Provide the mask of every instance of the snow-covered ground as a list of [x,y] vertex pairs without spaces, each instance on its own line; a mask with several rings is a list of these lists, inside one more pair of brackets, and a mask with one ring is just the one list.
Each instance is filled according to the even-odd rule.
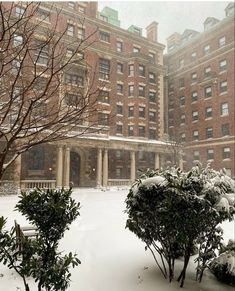
[[[81,202],[80,217],[74,222],[62,241],[60,248],[66,252],[72,251],[77,252],[82,264],[72,270],[72,281],[68,291],[164,291],[181,290],[176,282],[169,284],[162,276],[157,268],[151,255],[144,250],[144,244],[136,237],[129,230],[125,229],[126,215],[124,212],[125,208],[125,199],[129,190],[123,190],[113,189],[108,191],[104,191],[93,189],[78,189],[74,191],[73,196],[76,200]],[[218,282],[214,276],[207,271],[201,284],[195,282],[195,273],[193,260],[191,260],[186,279],[184,290],[189,291],[234,291],[234,288]],[[21,280],[15,272],[0,264],[0,291],[23,291],[24,289]],[[8,227],[12,226],[15,218],[20,223],[25,225],[25,219],[18,212],[14,211],[14,207],[18,199],[16,196],[7,196],[5,197],[0,197],[0,216],[8,217]],[[227,223],[223,223],[225,243],[230,238],[234,238],[234,222]],[[37,291],[36,287],[32,280],[31,291]],[[183,263],[179,260],[178,264],[179,266]]]

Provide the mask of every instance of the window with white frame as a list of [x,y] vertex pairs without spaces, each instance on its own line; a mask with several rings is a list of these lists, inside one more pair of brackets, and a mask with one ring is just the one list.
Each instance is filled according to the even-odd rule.
[[211,76],[211,66],[209,66],[205,68],[204,71],[204,77],[207,78]]
[[195,160],[199,160],[200,158],[200,154],[198,150],[197,150],[193,152],[193,159]]
[[193,91],[191,94],[192,103],[193,102],[194,102],[198,100],[198,95],[197,91]]
[[123,50],[123,43],[119,41],[117,41],[116,46],[116,48],[118,52],[122,52]]
[[184,106],[185,104],[185,96],[180,96],[180,106]]
[[223,36],[219,38],[219,47],[221,47],[225,46],[226,42],[226,40],[225,36]]
[[212,87],[211,86],[207,86],[206,88],[205,86],[204,92],[205,98],[213,97],[212,96]]
[[150,57],[152,62],[154,63],[155,61],[155,53],[153,53],[149,52],[149,57]]
[[229,103],[225,102],[221,104],[221,116],[225,116],[229,114],[229,111],[228,104]]
[[128,136],[133,136],[134,134],[134,126],[133,125],[129,125],[128,128]]
[[197,82],[197,72],[196,74],[195,72],[191,74],[191,82],[193,83]]
[[123,115],[123,105],[117,104],[116,106],[116,110],[118,115]]
[[134,64],[130,64],[128,67],[128,75],[130,76],[134,76]]
[[39,8],[36,13],[37,14],[36,17],[42,21],[50,22],[50,12]]
[[207,129],[206,127],[206,138],[213,138],[213,128],[212,127],[208,127]]
[[156,92],[150,91],[149,92],[149,100],[150,102],[154,102],[155,104],[156,100]]
[[106,59],[100,58],[99,61],[99,78],[103,80],[109,80],[110,72],[110,61]]
[[149,73],[149,82],[151,83],[155,83],[156,81],[156,75],[154,73],[150,72]]
[[149,111],[149,121],[154,122],[156,122],[156,111]]
[[141,137],[145,137],[145,126],[139,126],[139,136]]
[[105,126],[109,125],[109,115],[108,113],[100,112],[98,114],[98,123],[99,125],[103,125]]
[[191,58],[194,59],[197,57],[197,53],[194,51],[193,53],[192,51]]
[[128,88],[128,96],[133,96],[134,94],[134,85],[129,85]]
[[65,76],[65,83],[68,84],[80,86],[83,86],[84,85],[84,81],[83,77],[75,74],[71,74],[70,72],[70,74],[66,73]]
[[130,106],[128,106],[128,117],[133,117],[134,115],[134,106],[132,105]]
[[193,111],[192,114],[192,119],[193,121],[197,121],[198,119],[198,111]]
[[138,89],[139,95],[139,96],[144,97],[145,97],[145,86],[139,85]]
[[78,11],[81,13],[85,14],[85,7],[83,7],[79,5],[78,7]]
[[205,110],[205,117],[208,118],[212,117],[212,107],[210,106],[208,107],[206,107]]
[[72,36],[74,36],[75,30],[75,29],[74,25],[70,24],[68,24],[67,29],[67,35]]
[[204,46],[203,50],[205,55],[209,54],[210,52],[210,45],[205,45],[207,46]]
[[81,27],[78,27],[78,37],[80,40],[84,40],[85,38],[85,29]]
[[122,134],[123,132],[123,125],[121,124],[117,124],[116,127],[116,133],[118,134]]
[[224,147],[223,150],[223,159],[230,159],[231,154],[230,147]]
[[21,64],[19,60],[16,59],[12,61],[12,70],[13,74],[17,74],[20,69]]
[[219,68],[221,72],[226,70],[227,66],[227,62],[225,58],[223,61],[222,59],[219,63]]
[[186,134],[185,133],[181,133],[181,138],[180,136],[181,142],[185,142],[186,140]]
[[139,47],[135,47],[134,45],[133,50],[134,53],[139,53],[140,52],[140,48]]
[[180,119],[181,124],[184,124],[185,122],[185,117],[186,119],[185,114],[181,114]]
[[139,76],[143,76],[144,78],[145,74],[145,66],[141,65],[139,65]]
[[213,160],[214,158],[214,150],[212,149],[207,149],[207,160]]
[[145,118],[145,107],[141,106],[139,106],[139,117],[141,118]]
[[23,36],[18,34],[14,34],[13,37],[13,46],[16,47],[17,47],[23,44]]
[[25,9],[24,8],[20,6],[16,6],[16,8],[15,13],[16,17],[22,17],[25,12]]
[[193,130],[192,136],[193,140],[199,140],[199,131],[197,130]]
[[221,82],[220,83],[220,93],[228,92],[227,91],[227,81],[226,80]]
[[72,49],[67,49],[66,54],[66,56],[70,58],[71,57],[73,56],[74,52],[74,50]]
[[123,84],[119,84],[118,82],[117,87],[117,93],[119,94],[123,94]]
[[110,43],[110,34],[106,32],[102,31],[100,31],[100,40],[102,40],[102,41]]
[[117,73],[122,74],[123,72],[123,64],[121,63],[117,63]]
[[226,136],[230,135],[230,130],[229,123],[225,123],[227,124],[222,124],[221,127],[221,132],[222,136]]
[[49,48],[48,44],[43,41],[39,40],[35,40],[35,49],[36,47],[35,57],[36,63],[42,65],[47,65],[49,60]]
[[99,93],[98,97],[98,101],[104,103],[109,104],[110,102],[110,100],[109,91],[103,90],[102,89]]

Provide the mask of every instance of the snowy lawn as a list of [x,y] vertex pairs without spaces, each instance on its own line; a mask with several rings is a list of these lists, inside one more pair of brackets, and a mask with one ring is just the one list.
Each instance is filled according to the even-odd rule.
[[[100,190],[90,189],[78,189],[74,191],[73,196],[76,200],[81,202],[80,217],[72,224],[70,229],[61,242],[60,248],[66,252],[77,252],[82,264],[72,270],[72,281],[68,291],[161,291],[182,290],[176,282],[169,284],[162,276],[157,268],[151,255],[144,250],[144,244],[136,237],[129,230],[125,229],[126,215],[123,211],[125,210],[125,199],[129,190],[121,190],[113,189],[105,192]],[[192,259],[189,266],[185,283],[183,290],[189,291],[234,291],[234,288],[218,282],[210,272],[206,271],[203,280],[201,284],[195,282],[195,266]],[[18,199],[16,196],[8,196],[4,197],[0,197],[0,216],[8,217],[8,228],[14,224],[14,218],[23,225],[27,225],[26,221],[18,212],[14,211],[14,207]],[[0,291],[23,291],[24,289],[21,280],[14,270],[9,270],[4,266],[0,264]],[[223,224],[225,243],[230,238],[234,238],[234,222],[227,223]],[[32,280],[31,291],[37,291],[36,287]],[[176,263],[182,265],[181,260]]]

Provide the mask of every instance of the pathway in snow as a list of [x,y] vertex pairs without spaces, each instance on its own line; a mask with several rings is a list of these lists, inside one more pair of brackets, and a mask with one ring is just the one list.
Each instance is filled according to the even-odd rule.
[[[71,229],[67,231],[65,236],[60,245],[61,250],[77,252],[82,264],[76,268],[72,270],[72,282],[68,291],[164,291],[181,290],[176,282],[169,284],[161,275],[154,263],[153,259],[149,253],[144,251],[144,244],[128,230],[125,228],[126,214],[124,213],[125,203],[124,203],[128,190],[121,190],[113,189],[109,191],[103,191],[92,189],[78,189],[74,191],[73,197],[77,200],[81,202],[80,217],[71,225]],[[232,287],[220,283],[207,271],[201,284],[194,281],[194,265],[191,261],[185,284],[184,291],[235,291]],[[4,266],[0,265],[0,291],[23,291],[21,280],[14,271],[10,271]],[[14,211],[14,207],[17,201],[17,197],[11,196],[6,197],[0,197],[0,215],[9,217],[8,222],[9,226],[13,225],[15,218],[21,223],[25,223],[24,218]],[[224,223],[225,235],[225,241],[234,236],[234,223]],[[32,284],[32,291],[36,291],[36,287]]]

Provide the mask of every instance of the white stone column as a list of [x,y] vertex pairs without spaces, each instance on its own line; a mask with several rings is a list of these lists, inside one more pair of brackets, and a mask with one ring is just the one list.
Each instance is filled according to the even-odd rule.
[[57,155],[56,172],[56,184],[57,188],[62,188],[63,178],[63,150],[62,146],[59,146],[57,149]]
[[20,195],[21,181],[21,155],[19,155],[16,159],[14,163],[14,181],[17,188],[18,195],[19,193]]
[[65,148],[64,159],[64,182],[63,184],[64,188],[69,188],[70,186],[70,148],[68,147]]
[[159,153],[155,153],[155,169],[160,169],[160,154]]
[[132,182],[135,181],[136,177],[136,167],[135,152],[133,151],[129,154],[131,154],[131,180]]
[[108,150],[106,149],[104,150],[103,163],[103,186],[106,187],[107,187],[108,183]]
[[97,155],[97,187],[100,187],[102,182],[102,149],[98,148]]

